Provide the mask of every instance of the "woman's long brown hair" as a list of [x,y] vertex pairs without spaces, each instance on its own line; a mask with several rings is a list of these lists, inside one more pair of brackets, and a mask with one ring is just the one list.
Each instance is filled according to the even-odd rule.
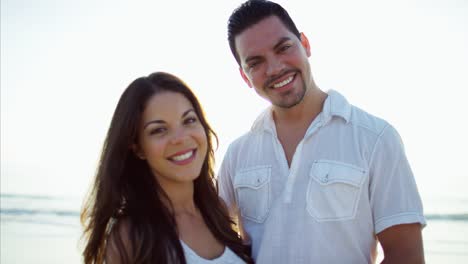
[[168,91],[182,94],[190,101],[207,135],[208,149],[199,177],[194,181],[194,200],[210,230],[216,238],[248,263],[253,263],[239,236],[233,229],[233,223],[218,196],[213,169],[214,156],[213,139],[217,140],[217,136],[207,122],[199,101],[186,84],[177,77],[167,73],[157,72],[145,77],[138,78],[129,85],[120,98],[113,116],[103,147],[94,182],[85,202],[81,214],[81,221],[84,227],[84,236],[86,243],[83,254],[85,264],[103,263],[106,247],[106,231],[111,220],[123,216],[129,220],[129,238],[133,254],[128,255],[119,233],[113,234],[118,236],[116,244],[120,257],[121,263],[186,263],[174,216],[171,209],[166,206],[168,198],[151,172],[146,161],[139,159],[129,147],[137,141],[138,127],[147,102],[155,94]]

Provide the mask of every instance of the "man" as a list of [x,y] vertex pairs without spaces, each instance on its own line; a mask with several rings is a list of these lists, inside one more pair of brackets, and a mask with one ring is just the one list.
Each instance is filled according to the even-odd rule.
[[314,83],[308,58],[310,54],[310,45],[305,35],[299,32],[286,11],[275,2],[252,0],[244,3],[233,12],[228,22],[228,37],[231,50],[240,67],[240,73],[245,82],[262,97],[271,102],[271,107],[259,116],[248,133],[237,139],[229,146],[218,176],[221,195],[234,215],[238,216],[243,235],[252,242],[252,254],[257,263],[375,263],[378,240],[384,251],[384,263],[424,263],[421,229],[425,224],[421,201],[414,178],[397,131],[385,121],[349,104],[343,96],[335,91],[323,92]]

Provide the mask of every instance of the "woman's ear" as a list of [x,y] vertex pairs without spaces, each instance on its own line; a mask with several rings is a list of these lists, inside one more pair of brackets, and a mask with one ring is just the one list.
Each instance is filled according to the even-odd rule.
[[134,154],[139,158],[143,160],[147,159],[146,158],[143,152],[139,146],[137,145],[139,144],[133,143],[130,148],[131,148]]

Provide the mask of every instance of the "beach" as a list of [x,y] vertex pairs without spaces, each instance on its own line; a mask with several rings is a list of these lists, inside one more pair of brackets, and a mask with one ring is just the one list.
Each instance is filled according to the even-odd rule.
[[[9,195],[1,195],[0,244],[1,255],[0,262],[4,264],[24,264],[35,263],[60,264],[67,263],[71,264],[82,263],[81,254],[80,239],[82,230],[79,221],[79,209],[82,202],[77,198],[66,198],[36,197]],[[423,230],[423,237],[426,263],[432,264],[461,263],[468,263],[468,215],[461,212],[455,213],[450,214],[430,213],[426,214],[427,225]],[[378,259],[382,257],[380,251]]]
[[61,264],[68,263],[73,264],[82,263],[79,251],[77,245],[80,234],[80,228],[76,226],[71,227],[58,224],[41,223],[21,222],[6,221],[2,220],[1,225],[1,258],[0,262],[5,264],[9,263],[24,264],[28,263]]
[[9,263],[22,264],[37,263],[58,264],[70,263],[68,264],[83,263],[80,256],[79,241],[82,230],[79,221],[79,209],[81,205],[81,201],[77,198],[62,198],[35,196],[2,195],[0,198],[0,248],[1,252],[0,263],[5,264]]
[[468,263],[468,223],[466,219],[462,221],[458,220],[453,221],[441,220],[436,220],[428,221],[428,225],[423,231],[423,235],[426,263],[439,263],[443,264],[454,263]]

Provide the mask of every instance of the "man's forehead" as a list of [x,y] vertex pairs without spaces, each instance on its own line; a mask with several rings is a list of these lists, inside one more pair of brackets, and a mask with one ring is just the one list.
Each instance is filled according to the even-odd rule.
[[274,49],[277,44],[286,38],[294,39],[295,35],[291,32],[288,29],[282,22],[279,18],[275,16],[271,16],[264,19],[253,25],[245,30],[237,36],[236,35],[235,42],[237,51],[241,59],[250,56],[254,55],[258,52]]

